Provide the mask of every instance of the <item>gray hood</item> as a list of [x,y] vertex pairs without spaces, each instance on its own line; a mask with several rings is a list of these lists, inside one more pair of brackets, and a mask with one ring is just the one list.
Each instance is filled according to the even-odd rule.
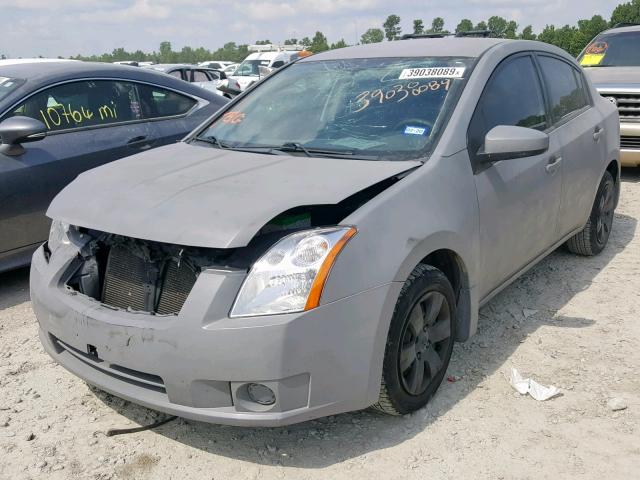
[[258,231],[272,218],[292,207],[319,204],[334,204],[371,185],[419,165],[418,161],[370,161],[259,154],[222,150],[214,148],[179,143],[123,159],[83,173],[54,199],[47,212],[48,216],[71,224],[136,238],[182,245],[221,248],[245,246]]
[[590,67],[584,68],[584,70],[596,88],[603,86],[627,86],[627,85],[640,87],[640,66],[636,67]]

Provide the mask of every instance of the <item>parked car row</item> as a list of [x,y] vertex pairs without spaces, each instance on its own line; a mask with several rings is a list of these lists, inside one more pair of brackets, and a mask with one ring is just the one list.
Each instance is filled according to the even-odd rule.
[[186,64],[154,64],[143,67],[162,72],[211,91],[219,95],[224,94],[217,88],[221,81],[227,78],[225,73],[219,70],[202,66],[197,66]]
[[[160,122],[175,134],[175,118],[211,117],[180,142],[137,154],[81,174],[57,195],[46,212],[53,221],[48,241],[34,252],[30,278],[31,298],[44,348],[61,365],[99,388],[151,408],[196,420],[239,425],[282,425],[371,406],[395,416],[423,408],[445,377],[455,341],[465,341],[476,332],[479,307],[561,245],[580,255],[598,255],[607,245],[620,190],[619,117],[614,103],[600,96],[579,64],[563,50],[542,42],[461,37],[417,38],[333,50],[302,59],[272,73],[214,113],[221,98],[169,76],[123,79],[125,72],[80,65],[66,70],[52,66],[47,76],[60,72],[51,84],[16,67],[2,69],[5,119],[0,128],[4,142],[0,168],[10,168],[8,204],[29,188],[28,201],[44,196],[43,174],[16,181],[14,172],[28,172],[29,157],[38,166],[50,158],[72,158],[70,172],[112,156],[99,149],[109,141],[108,128],[123,129],[118,144],[149,149],[149,131],[131,132],[131,128],[153,128]],[[39,204],[8,216],[14,236],[23,235],[28,214],[41,208]],[[237,69],[276,68],[275,59],[260,53]],[[45,142],[62,143],[61,154],[50,155]],[[28,242],[42,240],[44,224]],[[158,110],[170,116],[157,123]]]

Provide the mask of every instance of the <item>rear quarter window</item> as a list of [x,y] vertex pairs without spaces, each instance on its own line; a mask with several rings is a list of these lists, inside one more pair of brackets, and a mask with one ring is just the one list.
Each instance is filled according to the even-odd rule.
[[138,89],[142,110],[143,116],[150,119],[180,115],[186,114],[196,105],[197,101],[184,95],[158,87],[147,85],[139,85]]

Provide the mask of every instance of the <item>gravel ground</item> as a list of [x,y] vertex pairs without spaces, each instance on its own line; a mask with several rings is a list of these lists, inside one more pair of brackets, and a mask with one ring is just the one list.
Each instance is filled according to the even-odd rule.
[[[0,478],[99,479],[133,478],[196,479],[292,478],[299,479],[416,478],[520,478],[636,478],[640,469],[640,234],[637,223],[640,216],[640,171],[625,173],[621,203],[615,218],[613,235],[606,250],[596,258],[580,258],[560,250],[553,254],[482,309],[479,332],[471,341],[456,346],[446,381],[428,407],[406,418],[385,417],[368,411],[345,414],[286,428],[256,429],[216,426],[178,419],[152,431],[106,438],[105,431],[111,428],[132,427],[162,419],[163,415],[124,401],[90,387],[54,363],[40,348],[28,292],[28,270],[0,275]],[[559,386],[563,395],[542,403],[514,392],[505,378],[511,366],[543,383]]]

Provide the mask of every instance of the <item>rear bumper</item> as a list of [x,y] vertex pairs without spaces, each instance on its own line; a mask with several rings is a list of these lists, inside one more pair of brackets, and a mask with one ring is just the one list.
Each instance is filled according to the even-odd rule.
[[[229,320],[227,313],[244,276],[227,272],[203,271],[179,315],[163,317],[111,309],[83,295],[68,291],[61,280],[72,257],[56,253],[51,263],[47,263],[41,247],[34,255],[31,270],[31,299],[40,327],[40,338],[45,349],[56,361],[76,375],[107,392],[153,409],[200,421],[234,425],[261,426],[279,426],[337,413],[365,408],[377,400],[386,333],[391,312],[385,305],[393,304],[401,285],[392,283],[301,313]],[[270,406],[259,405],[246,397],[249,382],[261,383],[275,391],[276,403]]]

